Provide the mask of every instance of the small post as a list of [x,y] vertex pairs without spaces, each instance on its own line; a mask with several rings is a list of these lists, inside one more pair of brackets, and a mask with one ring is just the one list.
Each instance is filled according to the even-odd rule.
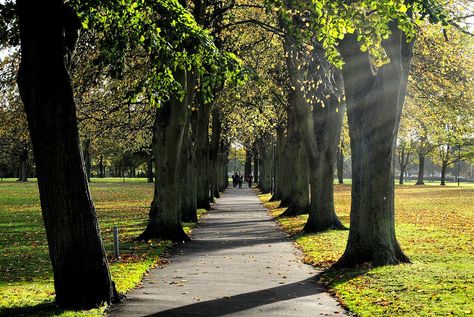
[[118,228],[116,225],[113,229],[114,243],[114,254],[116,259],[119,260],[119,241],[118,232]]

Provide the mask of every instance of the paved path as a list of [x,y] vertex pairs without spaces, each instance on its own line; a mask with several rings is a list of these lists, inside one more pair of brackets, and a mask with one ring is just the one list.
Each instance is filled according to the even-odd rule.
[[177,248],[166,266],[151,271],[143,281],[143,286],[128,294],[125,303],[113,307],[110,316],[286,316],[348,316],[335,300],[312,280],[317,272],[310,266],[301,263],[301,255],[269,216],[254,193],[248,189],[229,189],[217,202],[195,231],[191,242]]

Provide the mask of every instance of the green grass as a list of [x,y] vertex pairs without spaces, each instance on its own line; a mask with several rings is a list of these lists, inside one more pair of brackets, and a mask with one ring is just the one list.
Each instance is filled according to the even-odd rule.
[[[38,190],[36,182],[22,183],[5,181],[0,184],[0,315],[19,315],[28,316],[43,315],[66,316],[102,316],[105,307],[85,312],[66,312],[58,309],[53,305],[54,291],[52,273],[39,202]],[[119,292],[125,292],[137,286],[146,272],[158,263],[160,257],[171,244],[170,242],[160,242],[152,241],[145,243],[132,241],[144,228],[150,203],[153,195],[153,185],[143,181],[139,182],[132,182],[93,182],[90,186],[97,211],[104,245],[109,259],[112,277]],[[113,235],[112,230],[114,226],[119,226],[121,260],[117,261],[113,258]],[[188,233],[194,224],[183,224]],[[203,214],[204,210],[199,210],[199,215]]]
[[[343,253],[348,235],[348,231],[330,231],[319,234],[299,234],[308,216],[279,219],[281,227],[294,235],[297,244],[305,253],[305,261],[325,270],[320,279],[333,291],[350,310],[360,316],[473,316],[474,309],[474,186],[453,187],[415,186],[396,186],[396,226],[398,239],[404,251],[411,258],[412,264],[374,268],[366,266],[357,269],[339,271],[328,269]],[[344,224],[349,225],[350,197],[350,185],[337,185],[335,192],[335,204],[339,215]],[[284,209],[276,209],[277,203],[265,203],[275,217],[282,213]],[[261,195],[262,202],[268,201],[270,195]]]
[[[96,178],[92,177],[91,179],[91,183],[145,183],[147,182],[147,178],[138,178],[140,177],[134,178],[111,177],[101,178]],[[5,178],[2,180],[0,180],[0,184],[3,182],[15,182],[18,180],[15,178]],[[28,182],[37,182],[37,178],[28,178]]]
[[[452,181],[452,177],[448,177],[445,182],[447,182],[445,186],[454,187],[458,187],[458,183]],[[428,179],[425,179],[425,186],[440,186],[440,181],[434,181],[430,182],[428,177]],[[474,186],[474,182],[461,182],[459,187],[469,187],[473,188]],[[416,184],[416,180],[405,180],[403,185],[414,185]],[[344,179],[344,184],[346,185],[350,185],[352,184],[352,180],[350,179]],[[398,187],[399,185],[399,180],[397,179],[396,178],[395,183]],[[334,181],[334,185],[338,185],[338,181],[336,178]]]

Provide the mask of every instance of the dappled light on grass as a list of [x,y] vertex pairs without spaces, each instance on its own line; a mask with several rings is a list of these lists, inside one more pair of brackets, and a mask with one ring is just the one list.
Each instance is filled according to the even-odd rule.
[[[13,315],[20,313],[29,316],[42,313],[48,315],[53,314],[63,316],[102,316],[103,308],[85,312],[63,312],[46,305],[54,301],[54,291],[52,274],[36,183],[12,183],[0,183],[0,248],[1,252],[0,263],[0,314]],[[137,286],[146,272],[153,267],[160,263],[160,257],[172,244],[168,242],[150,241],[146,243],[134,241],[145,227],[151,200],[153,196],[153,184],[129,182],[103,183],[90,183],[91,193],[95,203],[104,244],[110,264],[110,270],[119,292],[125,292]],[[115,260],[113,253],[113,226],[119,226],[120,250],[120,260]],[[186,233],[190,231],[194,224],[184,224]],[[199,210],[198,215],[204,214],[206,210]]]
[[[404,251],[413,263],[379,268],[361,267],[351,270],[335,271],[330,269],[321,275],[322,281],[330,287],[350,310],[361,316],[467,316],[473,314],[474,308],[471,300],[474,296],[474,256],[471,249],[474,244],[474,190],[473,186],[456,187],[406,186],[396,186],[396,226],[398,239]],[[277,218],[281,226],[288,232],[293,234],[297,245],[305,253],[305,261],[323,269],[329,268],[344,252],[348,235],[348,231],[330,231],[318,234],[300,234],[308,216],[300,216],[292,218]],[[335,190],[335,205],[338,215],[345,225],[349,225],[350,195],[350,185],[336,185]],[[259,195],[261,199],[274,217],[282,213],[284,209],[276,209],[278,202],[267,203],[271,195]]]

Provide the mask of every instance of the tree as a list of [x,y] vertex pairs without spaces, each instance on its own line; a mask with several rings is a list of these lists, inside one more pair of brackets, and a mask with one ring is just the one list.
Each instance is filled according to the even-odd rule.
[[400,169],[399,180],[399,184],[402,185],[404,184],[404,178],[406,170],[408,166],[412,161],[413,147],[412,145],[413,141],[412,139],[413,137],[408,129],[404,129],[406,128],[403,124],[398,135],[396,148],[397,154],[397,158],[399,165]]
[[[472,37],[456,29],[452,28],[442,33],[439,26],[425,25],[420,33],[414,60],[412,79],[409,88],[410,94],[407,117],[414,118],[408,128],[414,131],[417,138],[416,143],[419,160],[419,172],[417,184],[423,184],[424,165],[425,157],[437,148],[435,160],[441,167],[441,184],[445,184],[446,171],[449,166],[461,159],[469,156],[471,143],[470,136],[473,130],[472,121],[472,100],[474,93],[472,82],[474,71],[472,64],[473,57],[472,50],[474,46]],[[459,148],[464,149],[459,156]]]
[[43,3],[18,0],[17,4],[21,43],[21,62],[18,77],[18,85],[27,116],[35,157],[42,211],[53,269],[57,305],[65,308],[84,309],[100,306],[103,302],[111,303],[114,294],[114,289],[100,235],[95,209],[91,200],[79,148],[79,139],[73,94],[66,63],[68,56],[74,48],[75,41],[80,24],[73,11],[59,0]]
[[402,251],[395,237],[394,212],[393,156],[401,111],[404,101],[412,51],[412,42],[408,44],[405,33],[397,28],[396,22],[390,22],[390,35],[381,43],[391,62],[379,68],[375,76],[372,71],[368,53],[361,51],[355,35],[347,35],[341,42],[341,52],[345,62],[343,69],[344,83],[348,112],[349,132],[351,140],[352,166],[352,192],[351,215],[349,239],[345,252],[336,265],[340,267],[351,266],[369,261],[376,265],[398,264],[409,261]]

